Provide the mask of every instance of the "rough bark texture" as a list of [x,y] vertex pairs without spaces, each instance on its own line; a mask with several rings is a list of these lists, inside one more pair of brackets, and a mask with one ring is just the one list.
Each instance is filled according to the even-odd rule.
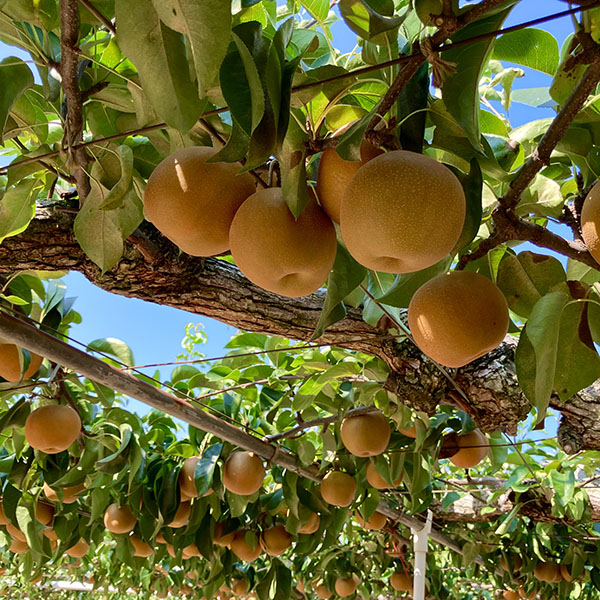
[[[491,491],[483,491],[473,490],[473,495],[465,495],[446,508],[442,508],[441,502],[435,502],[431,507],[435,514],[436,523],[444,523],[492,522],[509,513],[514,507],[514,494],[510,489],[492,504],[487,501],[491,495]],[[539,495],[525,492],[520,499],[523,503],[519,510],[519,514],[530,518],[534,521],[539,521],[557,523],[563,523],[569,521],[552,516],[550,503]],[[600,488],[585,488],[589,498],[590,521],[595,522],[600,522]],[[482,509],[493,505],[494,511],[482,513]],[[494,482],[499,487],[503,487],[506,483],[499,479]]]
[[[74,215],[71,211],[40,209],[25,233],[6,239],[0,246],[0,272],[5,274],[20,270],[73,270],[81,272],[93,283],[110,292],[170,306],[216,319],[238,328],[306,341],[310,340],[320,314],[324,296],[321,292],[301,299],[288,299],[267,292],[253,285],[232,265],[216,259],[198,259],[179,254],[177,249],[149,227],[149,245],[127,246],[123,259],[115,269],[104,274],[86,257],[75,240],[72,228]],[[350,309],[346,318],[330,327],[319,341],[379,356],[389,365],[390,371],[387,387],[397,394],[402,403],[431,414],[440,403],[456,405],[470,413],[483,430],[515,433],[517,425],[528,414],[529,406],[518,385],[513,365],[514,339],[508,338],[498,349],[452,375],[468,399],[468,403],[457,394],[451,382],[409,342],[391,339],[387,332],[370,326],[363,321],[359,310]],[[592,386],[566,403],[553,402],[553,407],[564,413],[559,439],[566,443],[565,449],[570,452],[586,449],[600,449],[600,403],[596,387]]]

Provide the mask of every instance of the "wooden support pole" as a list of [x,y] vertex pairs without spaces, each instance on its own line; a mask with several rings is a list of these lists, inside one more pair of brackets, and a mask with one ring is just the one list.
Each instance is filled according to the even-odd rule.
[[[296,457],[277,444],[269,443],[238,428],[192,405],[186,400],[177,398],[78,349],[44,332],[22,319],[0,312],[0,338],[13,343],[106,386],[183,421],[234,445],[257,454],[269,461],[294,472],[303,477],[319,483],[323,478],[315,468],[301,466]],[[389,506],[386,501],[381,501],[377,510],[393,521],[411,528],[420,529],[424,523]],[[462,554],[461,546],[436,529],[432,529],[430,538],[453,551]],[[477,557],[475,561],[485,567],[482,558]]]

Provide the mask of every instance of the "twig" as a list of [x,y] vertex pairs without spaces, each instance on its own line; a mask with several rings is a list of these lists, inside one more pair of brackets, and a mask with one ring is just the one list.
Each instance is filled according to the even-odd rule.
[[542,138],[537,147],[523,167],[520,169],[505,195],[499,199],[500,205],[508,209],[516,208],[522,194],[539,171],[545,166],[549,164],[550,157],[557,144],[564,136],[575,118],[600,80],[600,53],[596,52],[595,61],[589,66],[572,93]]
[[135,246],[140,253],[149,264],[158,264],[161,260],[164,257],[158,248],[139,227],[126,239]]
[[84,102],[90,98],[90,97],[108,87],[109,83],[108,81],[100,81],[98,82],[82,92],[82,101]]
[[[376,144],[388,141],[376,133],[376,128],[387,113],[392,107],[402,91],[426,59],[421,49],[421,45],[417,42],[416,49],[407,59],[407,63],[398,74],[378,106],[377,114],[370,121],[365,132],[365,136],[371,143]],[[431,46],[433,50],[441,51],[443,42],[447,39],[450,33],[454,33],[505,2],[503,0],[484,0],[459,17],[443,16],[441,26],[438,31],[431,39]],[[495,37],[502,32],[493,32]],[[455,48],[459,45],[455,43],[451,47]]]
[[88,162],[88,157],[84,148],[76,147],[83,139],[84,124],[82,108],[83,101],[79,83],[78,63],[79,49],[79,24],[78,0],[59,0],[61,35],[60,39],[61,51],[60,69],[67,110],[63,143],[70,155],[71,169],[76,181],[80,205],[84,203],[90,189],[89,179],[85,168]]
[[113,36],[116,35],[116,29],[114,25],[110,20],[100,13],[100,11],[88,0],[79,0],[82,5],[104,25],[104,26]]
[[577,241],[570,242],[546,228],[516,216],[515,213],[500,206],[493,212],[494,231],[490,237],[480,243],[477,249],[470,253],[462,256],[457,266],[457,270],[463,269],[467,264],[484,256],[492,249],[507,241],[528,241],[539,247],[551,250],[598,270],[599,265],[581,242]]
[[[38,162],[47,169],[62,179],[72,184],[75,184],[75,179],[72,175],[62,173],[56,168],[52,165],[43,160],[39,160],[35,161]],[[13,140],[16,145],[23,151],[28,151],[28,148],[22,143],[18,137],[13,138]],[[19,162],[18,164],[23,164]]]
[[[199,401],[206,398],[212,397],[219,394],[249,387],[263,385],[270,383],[272,379],[266,378],[264,379],[256,380],[237,384],[224,388],[219,389],[194,397],[190,397],[190,400],[195,401]],[[292,382],[299,381],[303,381],[309,379],[315,375],[311,373],[303,376],[299,375],[290,375],[282,376],[278,378],[281,381],[288,381]],[[366,378],[355,376],[337,378],[337,381],[364,382],[368,381]]]

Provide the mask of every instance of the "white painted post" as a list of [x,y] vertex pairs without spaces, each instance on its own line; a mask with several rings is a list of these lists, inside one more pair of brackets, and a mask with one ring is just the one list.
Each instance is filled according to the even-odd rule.
[[425,600],[426,564],[426,557],[428,546],[428,540],[431,530],[433,513],[429,509],[426,522],[423,528],[419,530],[412,529],[415,558],[415,562],[413,588],[413,600]]

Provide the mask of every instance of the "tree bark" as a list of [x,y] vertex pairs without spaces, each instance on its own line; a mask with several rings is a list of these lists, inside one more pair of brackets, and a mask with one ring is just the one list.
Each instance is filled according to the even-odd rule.
[[[492,492],[473,489],[473,495],[465,495],[446,508],[442,507],[441,501],[435,501],[431,507],[437,523],[454,523],[493,522],[506,515],[514,508],[514,493],[510,489],[492,504],[488,500]],[[550,502],[541,496],[537,496],[532,492],[524,492],[521,496],[520,500],[522,504],[519,510],[519,515],[528,517],[536,522],[569,523],[568,519],[563,519],[552,515]],[[586,491],[589,499],[590,521],[595,522],[600,522],[600,487],[587,487]],[[503,488],[506,482],[500,479],[490,478],[491,487]],[[483,507],[486,507],[486,512],[482,513]],[[489,512],[489,506],[495,509]]]
[[[319,318],[324,298],[323,291],[298,299],[283,298],[254,286],[233,266],[222,260],[194,258],[182,254],[153,228],[147,225],[147,244],[127,245],[123,258],[117,267],[104,274],[84,255],[73,234],[73,211],[40,208],[27,230],[20,235],[8,238],[0,245],[0,273],[9,274],[19,270],[79,271],[93,283],[107,291],[181,309],[212,318],[241,329],[306,341],[310,340]],[[386,387],[398,396],[399,402],[431,415],[439,404],[452,404],[469,413],[484,431],[502,431],[515,435],[518,423],[526,417],[530,407],[518,385],[513,362],[516,341],[510,337],[495,351],[452,374],[456,382],[465,393],[468,403],[456,393],[454,386],[410,341],[394,339],[385,328],[375,328],[362,321],[361,310],[350,308],[345,319],[331,326],[318,341],[376,356],[387,362],[390,372]],[[584,449],[600,449],[600,403],[596,387],[592,386],[566,403],[553,402],[552,406],[564,414],[559,439],[568,453]]]

